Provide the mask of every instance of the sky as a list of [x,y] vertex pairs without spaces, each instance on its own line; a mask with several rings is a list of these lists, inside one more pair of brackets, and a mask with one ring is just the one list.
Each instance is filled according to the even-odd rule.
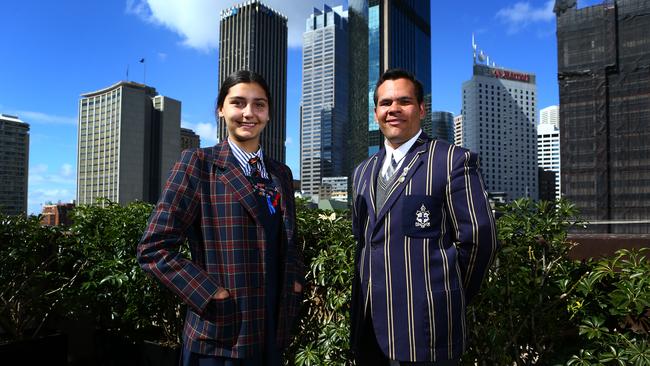
[[[159,94],[182,101],[181,125],[200,134],[202,147],[216,143],[215,101],[218,90],[218,32],[220,11],[241,2],[228,0],[122,0],[100,1],[76,0],[56,1],[44,0],[2,1],[3,29],[0,33],[0,113],[15,115],[30,125],[30,152],[28,198],[28,213],[39,214],[45,202],[71,202],[76,196],[76,168],[78,103],[81,94],[101,89],[125,79],[154,86]],[[558,103],[557,56],[553,0],[504,0],[472,1],[432,1],[431,13],[432,91],[432,109],[449,111],[455,114],[461,112],[461,84],[472,77],[472,33],[477,44],[498,66],[536,74],[539,109]],[[318,1],[310,0],[262,0],[266,4],[288,17],[289,35],[287,97],[287,162],[295,176],[299,177],[299,109],[301,94],[302,37],[306,20],[315,7],[347,5],[347,0]],[[578,1],[579,7],[601,3],[593,0]]]

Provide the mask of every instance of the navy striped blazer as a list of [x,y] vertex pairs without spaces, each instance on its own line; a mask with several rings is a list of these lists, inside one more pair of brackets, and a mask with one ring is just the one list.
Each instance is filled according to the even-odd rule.
[[384,148],[366,160],[356,168],[353,178],[353,231],[357,241],[352,311],[352,348],[356,348],[366,308],[371,309],[372,321],[378,344],[389,359],[413,362],[429,362],[457,358],[465,349],[466,335],[465,306],[477,292],[498,248],[494,219],[479,172],[477,154],[442,141],[430,139],[423,132],[404,158],[393,185],[389,187],[385,205],[376,213],[376,183],[385,153]]
[[[265,232],[257,212],[268,208],[259,206],[251,184],[233,155],[227,141],[213,147],[185,150],[173,168],[159,201],[150,217],[148,226],[137,248],[138,260],[142,268],[179,296],[188,306],[183,335],[186,348],[196,353],[235,358],[244,358],[259,350],[264,343],[265,285]],[[284,226],[282,244],[283,272],[277,335],[279,346],[286,346],[289,340],[289,332],[298,313],[302,295],[293,292],[293,281],[304,282],[303,265],[295,243],[295,207],[291,172],[286,165],[265,157],[265,166],[277,186],[281,186],[281,208]],[[208,321],[206,312],[208,303],[220,286],[229,290],[231,297],[219,302]],[[179,247],[186,239],[189,243],[191,260],[179,253]]]

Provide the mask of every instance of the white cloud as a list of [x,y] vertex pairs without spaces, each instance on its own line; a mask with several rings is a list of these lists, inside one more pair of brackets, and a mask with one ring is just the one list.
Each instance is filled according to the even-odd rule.
[[[218,48],[220,14],[221,10],[229,8],[245,1],[243,0],[236,1],[230,0],[223,1],[217,0],[126,0],[126,12],[137,16],[147,22],[159,25],[169,29],[181,36],[183,45],[206,52]],[[262,2],[287,17],[288,35],[288,41],[289,47],[300,47],[302,43],[302,35],[305,29],[305,22],[314,7],[321,8],[323,4],[322,0],[287,1],[283,0],[263,0]],[[334,0],[327,5],[333,6],[342,4],[343,0]]]
[[506,24],[508,25],[508,33],[513,34],[518,32],[532,23],[545,22],[550,22],[555,19],[555,15],[553,12],[554,0],[549,0],[539,7],[535,7],[530,4],[530,2],[518,2],[511,6],[501,9],[497,12],[496,17]]
[[63,177],[72,177],[74,174],[73,166],[71,164],[67,164],[67,163],[62,165],[60,171],[60,175]]
[[36,185],[50,186],[53,184],[72,185],[76,185],[76,175],[72,173],[68,176],[61,174],[46,174],[48,173],[41,174],[29,172],[29,186]]
[[292,137],[288,136],[287,135],[285,142],[285,146],[291,145],[293,142],[293,141]]
[[33,111],[19,111],[21,110],[11,113],[16,115],[23,121],[27,123],[59,124],[72,125],[77,125],[77,119],[73,117],[60,116]]
[[191,129],[200,136],[202,146],[207,146],[214,145],[217,140],[218,128],[216,122],[200,123],[196,123],[196,124],[183,120],[181,122],[182,127]]
[[162,52],[158,52],[158,56],[161,61],[165,61],[167,59],[168,55],[167,53]]
[[28,196],[28,210],[29,214],[40,214],[42,211],[42,206],[47,203],[68,202],[72,202],[75,198],[75,194],[74,190],[57,188],[53,189],[46,189],[40,188],[38,189],[30,189]]
[[76,183],[76,173],[73,166],[67,163],[62,164],[57,174],[50,173],[48,165],[40,163],[29,167],[28,190],[28,209],[30,214],[37,214],[41,212],[42,205],[48,202],[68,202],[74,199]]
[[41,174],[47,172],[48,168],[49,167],[45,164],[40,163],[42,164],[37,164],[29,168],[29,173],[32,174]]

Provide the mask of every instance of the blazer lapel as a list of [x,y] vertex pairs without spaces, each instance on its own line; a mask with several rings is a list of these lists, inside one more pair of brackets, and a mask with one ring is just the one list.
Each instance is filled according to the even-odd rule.
[[377,216],[377,221],[380,221],[383,217],[391,208],[399,197],[417,169],[424,163],[420,157],[420,155],[426,152],[430,140],[422,133],[409,153],[404,157],[404,161],[397,172],[395,174],[397,175],[387,194],[386,202]]
[[365,173],[363,180],[365,186],[366,184],[364,198],[366,199],[371,226],[374,226],[376,219],[376,185],[377,177],[381,168],[380,162],[382,162],[385,155],[385,150],[381,149],[372,159],[373,159]]
[[220,143],[221,148],[215,158],[215,163],[219,169],[224,173],[218,175],[218,179],[224,184],[231,187],[234,192],[234,198],[240,202],[243,206],[251,215],[259,226],[260,225],[257,200],[254,194],[253,188],[248,179],[244,174],[239,164],[231,152],[227,142]]

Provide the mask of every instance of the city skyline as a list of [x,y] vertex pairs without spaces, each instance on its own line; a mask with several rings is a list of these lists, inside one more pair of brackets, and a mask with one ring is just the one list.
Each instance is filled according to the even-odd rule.
[[[29,181],[29,213],[39,213],[45,202],[70,201],[75,197],[78,102],[80,95],[126,79],[154,86],[160,93],[183,102],[182,127],[191,128],[201,136],[202,147],[215,144],[217,126],[214,115],[218,76],[217,55],[219,12],[240,2],[236,1],[188,1],[184,3],[130,0],[121,2],[91,3],[75,0],[63,3],[41,1],[3,4],[3,9],[12,16],[5,19],[5,27],[14,31],[0,35],[4,47],[0,51],[0,113],[16,115],[31,126]],[[539,108],[558,103],[557,58],[553,1],[500,1],[488,4],[476,3],[469,6],[463,3],[439,4],[431,8],[432,68],[432,109],[460,113],[462,82],[471,76],[471,38],[474,33],[478,45],[499,65],[528,70],[538,76]],[[299,176],[299,113],[302,59],[301,41],[306,19],[314,7],[347,5],[347,1],[307,1],[299,3],[272,0],[263,2],[288,17],[289,33],[287,100],[287,161],[295,176]],[[601,1],[578,1],[580,7],[597,4]]]

